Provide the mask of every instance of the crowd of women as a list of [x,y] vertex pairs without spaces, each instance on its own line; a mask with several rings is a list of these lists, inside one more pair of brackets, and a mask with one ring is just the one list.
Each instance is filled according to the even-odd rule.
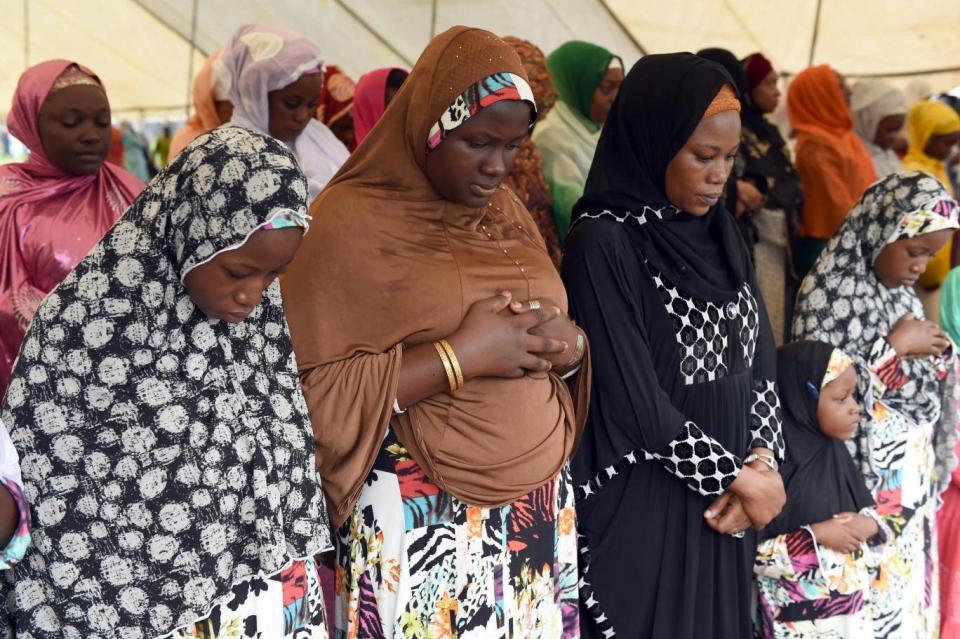
[[699,639],[835,637],[901,639],[960,637],[960,473],[957,469],[956,341],[960,341],[960,275],[951,246],[960,221],[953,164],[960,118],[949,102],[934,98],[908,106],[900,91],[879,81],[848,82],[829,65],[804,69],[789,84],[787,137],[768,118],[780,101],[779,73],[761,52],[740,60],[724,49],[645,56],[629,70],[615,53],[586,42],[568,42],[547,56],[531,42],[458,26],[433,38],[412,70],[378,68],[354,82],[302,35],[269,25],[247,25],[207,61],[194,83],[195,114],[169,143],[170,164],[146,184],[109,162],[111,118],[106,86],[80,62],[52,59],[22,73],[9,115],[8,129],[32,151],[27,162],[0,167],[0,502],[1,623],[7,636],[27,638],[526,638],[625,637]]

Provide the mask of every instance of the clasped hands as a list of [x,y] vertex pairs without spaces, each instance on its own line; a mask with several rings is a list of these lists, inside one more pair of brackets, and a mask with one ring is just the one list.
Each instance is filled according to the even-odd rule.
[[[743,466],[738,476],[725,492],[712,503],[704,513],[704,518],[707,525],[718,533],[739,536],[750,527],[759,531],[781,512],[786,500],[783,482],[779,473],[774,471],[762,461],[758,460]],[[756,448],[751,452],[769,456],[773,455],[768,449]]]

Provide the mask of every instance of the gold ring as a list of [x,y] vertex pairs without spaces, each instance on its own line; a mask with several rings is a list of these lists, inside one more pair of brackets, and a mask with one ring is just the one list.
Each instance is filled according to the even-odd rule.
[[541,305],[540,301],[536,299],[533,299],[529,301],[529,308],[531,311],[540,310],[541,306]]

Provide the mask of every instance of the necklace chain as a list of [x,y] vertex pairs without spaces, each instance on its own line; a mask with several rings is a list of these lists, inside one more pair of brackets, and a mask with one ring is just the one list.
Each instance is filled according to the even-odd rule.
[[[525,281],[527,286],[527,296],[529,300],[532,296],[532,285],[527,272],[527,268],[519,260],[512,256],[499,239],[494,238],[487,225],[481,222],[480,227],[482,231],[490,241],[496,243],[499,249],[507,259],[511,261],[516,267]],[[522,225],[518,223],[510,221],[501,209],[490,202],[487,207],[496,211],[512,226],[516,227],[520,232],[532,241],[533,239]],[[501,186],[500,190],[507,190]],[[514,200],[517,201],[514,195]]]

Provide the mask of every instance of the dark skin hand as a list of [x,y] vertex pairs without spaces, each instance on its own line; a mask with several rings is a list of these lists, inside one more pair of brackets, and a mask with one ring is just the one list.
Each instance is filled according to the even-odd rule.
[[[481,377],[520,378],[527,372],[545,372],[551,369],[550,355],[564,352],[566,345],[561,341],[531,334],[531,330],[555,320],[559,315],[559,309],[553,307],[513,314],[508,311],[512,297],[507,291],[498,296],[478,301],[472,305],[457,330],[447,338],[457,357],[465,380]],[[426,343],[404,350],[397,392],[397,402],[403,408],[439,393],[449,390],[449,383],[444,369],[433,343]]]
[[16,504],[10,492],[4,487],[0,485],[0,547],[5,547],[10,541],[14,534],[19,523],[19,513]]
[[[736,491],[756,492],[757,488],[742,483],[735,490],[735,485],[741,480],[739,476],[726,492],[714,501],[704,514],[705,521],[709,527],[721,534],[731,534],[752,527],[759,530],[775,517],[783,506],[783,501],[769,519],[763,522],[763,518],[769,515],[769,508],[752,496],[748,502]],[[760,499],[771,499],[774,506],[780,499],[775,490],[775,484],[779,483],[782,491],[782,481],[779,474],[774,472],[765,462],[757,460],[745,467],[741,474],[748,470],[750,475],[760,475],[767,474],[768,483],[759,485],[768,489],[769,495]],[[772,451],[764,448],[754,448],[751,453],[773,457]],[[748,480],[754,482],[757,478],[750,476]],[[756,522],[752,517],[757,517]]]
[[846,518],[846,526],[855,533],[856,536],[862,541],[867,541],[879,533],[879,527],[876,522],[872,518],[854,513],[841,513],[837,516]]
[[[542,308],[558,313],[555,318],[530,330],[530,334],[549,338],[563,342],[565,349],[558,353],[544,353],[543,358],[550,362],[552,368],[561,368],[576,365],[570,360],[574,357],[578,333],[577,327],[568,317],[560,312],[559,305],[549,298],[537,298]],[[509,308],[514,313],[519,314],[530,311],[530,306],[529,302],[512,301]]]
[[831,519],[816,523],[811,526],[818,543],[837,552],[850,553],[859,550],[862,540],[849,525],[851,519],[849,515],[839,515]]
[[932,322],[917,319],[911,314],[907,314],[898,321],[887,338],[888,341],[901,358],[912,358],[941,355],[950,345],[948,336],[939,326]]

